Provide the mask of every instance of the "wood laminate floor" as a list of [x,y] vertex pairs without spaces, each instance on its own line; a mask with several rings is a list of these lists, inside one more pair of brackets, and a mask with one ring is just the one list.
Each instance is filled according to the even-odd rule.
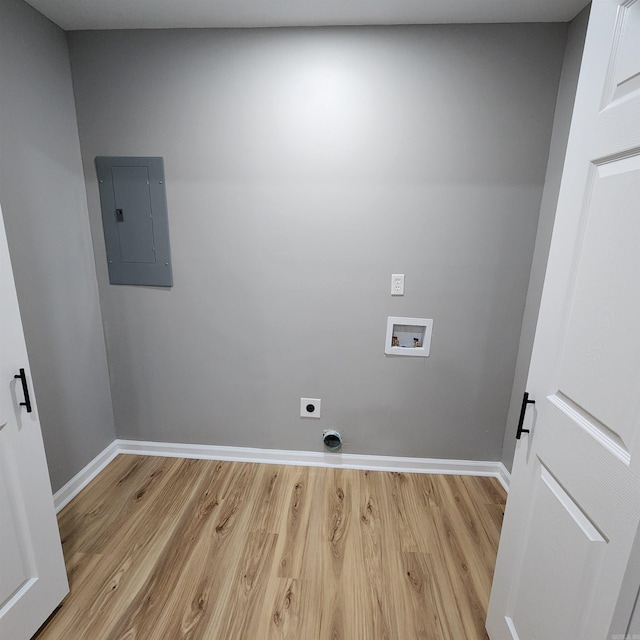
[[196,640],[335,640],[486,639],[484,624],[506,496],[497,479],[449,475],[429,475],[120,455],[58,514],[71,591],[61,606],[36,635],[37,640]]

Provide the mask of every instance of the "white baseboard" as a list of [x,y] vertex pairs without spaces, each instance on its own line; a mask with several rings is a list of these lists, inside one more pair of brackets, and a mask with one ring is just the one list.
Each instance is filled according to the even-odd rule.
[[58,512],[69,502],[102,470],[120,453],[117,442],[119,441],[115,440],[110,444],[60,489],[53,496],[56,513]]
[[155,442],[117,439],[59,491],[53,496],[57,512],[66,504],[101,470],[119,453],[158,456],[276,464],[403,472],[483,476],[496,477],[507,492],[509,488],[510,474],[501,462],[399,457],[374,455],[281,450],[209,445]]
[[499,481],[506,492],[508,493],[510,486],[511,474],[502,462],[498,462],[498,472],[496,476]]

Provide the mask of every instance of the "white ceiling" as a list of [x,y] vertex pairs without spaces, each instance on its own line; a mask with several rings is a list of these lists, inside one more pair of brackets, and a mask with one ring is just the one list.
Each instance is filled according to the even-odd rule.
[[459,23],[538,22],[562,22],[570,20],[587,4],[587,0],[27,0],[30,4],[65,30],[102,29],[173,28],[353,25]]

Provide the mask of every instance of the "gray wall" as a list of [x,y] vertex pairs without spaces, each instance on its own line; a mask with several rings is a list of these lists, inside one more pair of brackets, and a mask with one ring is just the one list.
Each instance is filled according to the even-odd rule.
[[548,163],[544,188],[540,211],[539,223],[524,314],[518,354],[503,446],[502,462],[510,470],[512,465],[516,444],[515,438],[520,410],[527,379],[550,245],[574,103],[588,21],[590,5],[569,24],[568,36],[558,94]]
[[[344,431],[347,452],[488,460],[500,459],[534,244],[566,33],[566,24],[317,29],[73,32],[69,37],[79,129],[110,370],[117,434],[126,438],[320,451],[322,429],[336,427]],[[170,290],[108,285],[94,162],[95,155],[162,155],[165,163],[175,286]],[[386,316],[391,314],[434,318],[433,348],[428,359],[384,356]],[[322,398],[321,420],[298,418],[300,396]],[[406,272],[406,296],[390,297],[390,274]]]
[[65,33],[20,0],[0,0],[0,196],[8,239],[53,489],[57,490],[115,438],[104,340],[86,202]]

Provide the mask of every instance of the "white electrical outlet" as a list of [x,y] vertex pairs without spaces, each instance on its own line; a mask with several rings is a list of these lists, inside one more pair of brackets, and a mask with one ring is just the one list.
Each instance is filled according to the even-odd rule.
[[405,274],[392,274],[391,289],[391,296],[404,296],[405,278]]
[[300,403],[300,416],[310,418],[320,418],[321,410],[321,399],[305,398],[301,398]]

